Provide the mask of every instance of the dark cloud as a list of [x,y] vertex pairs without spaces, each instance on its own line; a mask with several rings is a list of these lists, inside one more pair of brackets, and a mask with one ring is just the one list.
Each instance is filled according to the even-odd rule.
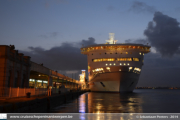
[[139,81],[137,86],[143,86],[160,87],[180,87],[180,83],[179,79],[180,79],[179,73],[180,69],[180,56],[176,55],[172,58],[162,58],[160,54],[161,53],[148,53],[144,58],[144,65],[142,68],[142,70]]
[[180,31],[179,22],[175,19],[166,15],[165,15],[160,12],[155,12],[154,15],[153,21],[149,22],[147,29],[144,31],[144,35],[146,35],[148,40],[151,44],[151,46],[155,47],[157,51],[161,53],[162,56],[169,56],[169,57],[174,55],[174,54],[178,52],[180,44]]
[[[79,71],[83,69],[87,69],[87,56],[82,54],[81,55],[80,47],[74,46],[74,44],[70,43],[62,43],[62,45],[60,46],[52,47],[51,49],[47,50],[44,49],[40,47],[30,47],[28,48],[32,51],[29,52],[25,51],[20,51],[26,55],[31,56],[31,60],[37,63],[43,63],[44,65],[45,66],[51,69],[61,71],[67,71],[71,70],[71,71],[75,70],[79,70]],[[80,42],[78,42],[76,43],[81,45],[83,44],[87,46],[87,45],[96,44],[94,38],[91,37],[87,40],[83,40]]]
[[132,11],[136,13],[140,13],[144,12],[149,13],[153,13],[157,10],[152,6],[150,6],[144,3],[145,2],[134,1],[132,5],[129,10],[130,11]]
[[81,45],[86,46],[96,44],[95,41],[95,39],[91,37],[89,37],[88,40],[82,40],[80,43]]

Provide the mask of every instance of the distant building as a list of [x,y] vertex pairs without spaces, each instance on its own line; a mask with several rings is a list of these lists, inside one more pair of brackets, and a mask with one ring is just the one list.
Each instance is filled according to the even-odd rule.
[[82,74],[79,75],[80,79],[80,82],[84,82],[85,84],[86,73],[85,75],[85,70],[82,70]]
[[0,45],[0,87],[9,87],[18,88],[16,87],[22,88],[26,87],[27,88],[29,87],[29,83],[30,65],[30,58],[29,56],[25,56],[21,53],[20,52],[19,54],[17,49],[16,51],[14,45],[6,46],[8,45]]
[[81,82],[81,87],[83,90],[86,86],[86,75],[85,70],[82,70],[82,74],[79,74],[80,84]]

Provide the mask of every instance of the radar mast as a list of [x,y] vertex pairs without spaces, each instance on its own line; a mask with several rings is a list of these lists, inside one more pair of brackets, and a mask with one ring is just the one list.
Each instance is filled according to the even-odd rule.
[[106,40],[108,44],[117,44],[115,43],[119,40],[114,40],[114,33],[109,33],[109,40]]

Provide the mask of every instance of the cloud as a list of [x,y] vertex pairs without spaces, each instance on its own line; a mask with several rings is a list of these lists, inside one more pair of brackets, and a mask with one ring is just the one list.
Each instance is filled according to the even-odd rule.
[[46,2],[45,4],[45,8],[48,9],[50,5],[49,2]]
[[174,55],[176,52],[177,54],[180,46],[180,30],[179,23],[176,19],[163,14],[160,12],[155,12],[154,15],[153,21],[149,22],[148,25],[147,29],[144,31],[144,35],[146,36],[148,40],[151,44],[151,46],[155,47],[157,51],[161,53],[162,56],[166,56],[170,57]]
[[132,11],[136,13],[140,13],[144,12],[149,13],[153,13],[157,10],[152,6],[150,6],[142,2],[136,1],[134,1],[132,5],[128,11]]
[[144,59],[144,66],[142,67],[142,71],[140,77],[140,79],[137,86],[145,86],[150,87],[148,86],[156,87],[160,87],[158,86],[164,87],[168,86],[170,87],[174,86],[175,87],[180,87],[180,83],[179,78],[180,80],[179,72],[178,72],[180,69],[180,56],[175,54],[173,58],[167,58],[161,57],[160,53],[155,53],[149,52],[151,53],[145,54]]
[[91,37],[87,39],[89,40],[83,40],[79,42],[75,43],[77,44],[81,44],[78,46],[73,45],[75,44],[69,43],[62,43],[61,46],[52,47],[51,49],[47,50],[44,49],[40,47],[30,47],[28,48],[32,51],[29,52],[25,51],[20,51],[26,55],[31,57],[31,61],[38,63],[43,63],[44,65],[45,66],[51,69],[61,71],[72,71],[79,70],[79,71],[83,69],[87,69],[87,56],[82,54],[81,53],[80,48],[82,44],[86,45],[96,44],[94,38]]
[[47,38],[45,39],[50,38],[55,38],[58,34],[58,32],[50,32],[52,33],[48,33],[43,35],[39,35],[38,37]]
[[89,37],[88,40],[82,40],[80,44],[82,43],[83,46],[86,46],[96,44],[95,41],[95,39],[91,37]]
[[142,44],[147,45],[148,41],[144,39],[137,39],[135,40],[129,39],[124,41],[126,42],[124,43],[131,43]]
[[109,11],[111,11],[115,9],[114,6],[110,5],[107,7],[108,12]]

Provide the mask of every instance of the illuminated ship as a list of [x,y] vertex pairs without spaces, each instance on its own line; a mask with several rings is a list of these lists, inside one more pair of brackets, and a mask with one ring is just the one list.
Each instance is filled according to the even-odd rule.
[[84,47],[81,48],[81,53],[87,55],[88,63],[89,84],[89,88],[93,91],[99,91],[120,92],[132,92],[136,86],[138,82],[141,71],[144,61],[144,54],[150,52],[150,46],[141,44],[134,44],[129,43],[123,44],[116,44],[117,40],[114,40],[114,33],[109,33],[109,40],[105,40],[108,42],[105,44],[97,44]]

